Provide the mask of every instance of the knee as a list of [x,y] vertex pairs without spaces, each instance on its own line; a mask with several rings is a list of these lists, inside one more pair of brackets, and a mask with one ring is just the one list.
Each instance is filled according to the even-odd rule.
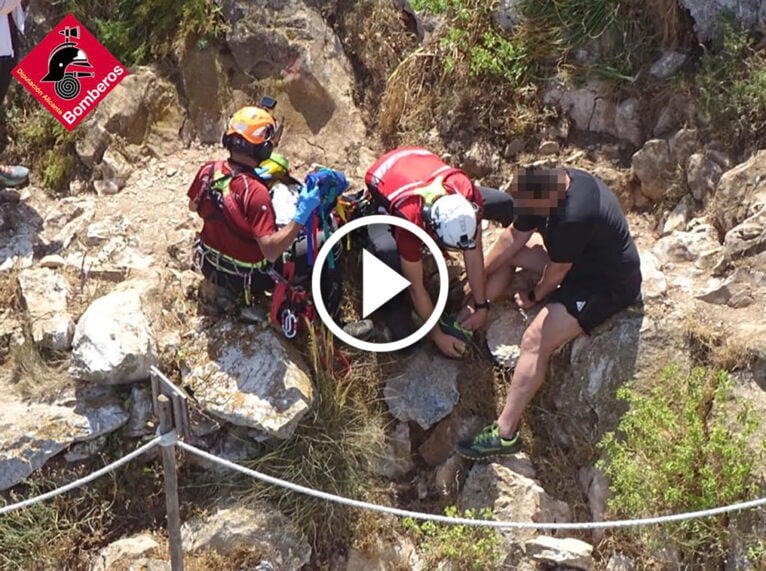
[[530,326],[524,333],[521,340],[520,349],[522,353],[535,355],[547,360],[555,349],[545,338],[540,327]]

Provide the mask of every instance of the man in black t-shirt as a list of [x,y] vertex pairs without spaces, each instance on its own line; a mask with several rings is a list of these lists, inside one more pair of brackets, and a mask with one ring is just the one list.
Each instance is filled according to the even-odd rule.
[[530,291],[517,293],[514,300],[521,309],[528,309],[541,302],[546,304],[523,334],[521,351],[508,392],[505,406],[497,421],[473,438],[458,445],[458,452],[465,457],[476,459],[513,454],[521,448],[518,426],[524,410],[544,381],[549,358],[556,349],[583,333],[590,334],[593,328],[617,312],[640,300],[641,276],[638,252],[617,199],[601,180],[583,171],[572,169],[543,169],[531,167],[519,172],[512,190],[516,217],[489,253],[485,263],[487,295],[491,301],[499,297],[510,287],[517,266],[539,272],[543,275]]

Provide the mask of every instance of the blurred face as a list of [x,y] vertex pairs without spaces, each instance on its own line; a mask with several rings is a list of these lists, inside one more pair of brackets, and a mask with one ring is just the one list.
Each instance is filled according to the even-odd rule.
[[528,171],[519,169],[515,175],[511,188],[511,193],[514,199],[514,210],[523,215],[549,216],[564,202],[569,182],[569,177],[563,169],[543,169]]

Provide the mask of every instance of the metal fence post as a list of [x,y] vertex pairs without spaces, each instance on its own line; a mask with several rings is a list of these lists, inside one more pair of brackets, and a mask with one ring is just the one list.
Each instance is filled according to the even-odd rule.
[[[180,526],[180,515],[177,476],[176,457],[176,446],[161,446],[164,477],[164,486],[166,502],[168,539],[169,540],[172,571],[183,571],[183,553]],[[174,429],[173,406],[170,400],[166,395],[161,394],[157,397],[160,425],[160,434],[164,435]]]

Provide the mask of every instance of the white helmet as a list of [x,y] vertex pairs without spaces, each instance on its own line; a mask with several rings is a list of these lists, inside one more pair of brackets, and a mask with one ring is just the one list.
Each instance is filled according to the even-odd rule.
[[477,227],[476,211],[472,203],[460,194],[448,194],[438,198],[432,205],[428,214],[428,223],[440,241],[446,246],[451,248],[468,249],[474,248],[476,244],[475,239]]

